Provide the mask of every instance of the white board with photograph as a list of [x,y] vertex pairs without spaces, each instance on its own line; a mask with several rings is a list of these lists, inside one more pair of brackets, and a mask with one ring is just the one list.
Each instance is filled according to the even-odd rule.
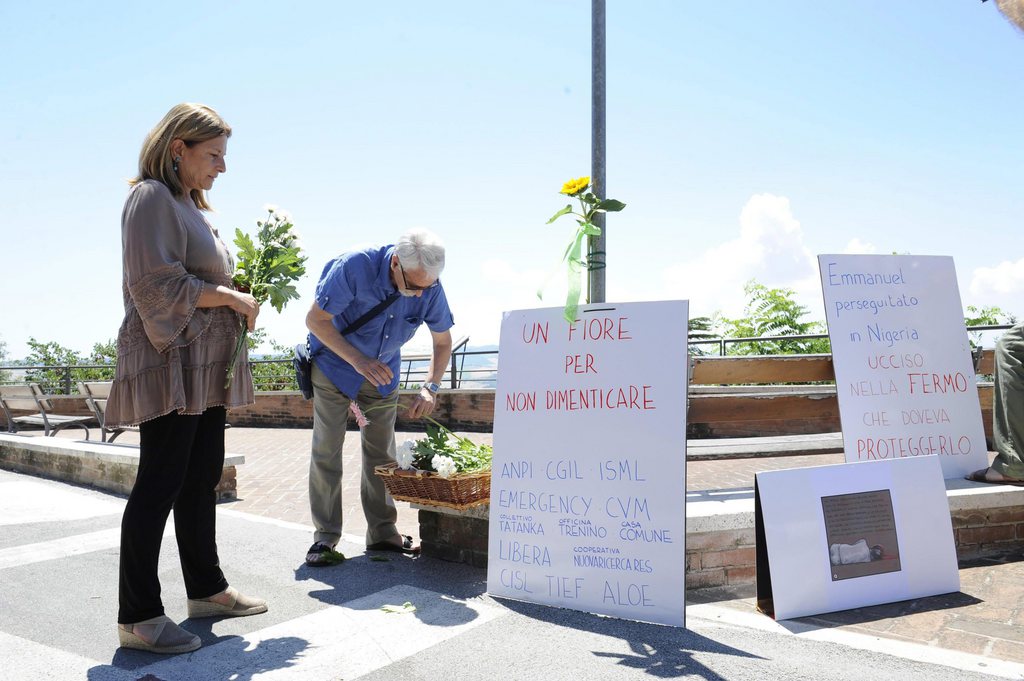
[[940,458],[944,478],[960,477],[989,464],[975,373],[952,257],[932,256],[819,255],[819,263],[835,376],[846,458],[848,462],[885,460],[935,454]]
[[960,587],[957,558],[944,482],[938,457],[922,457],[762,472],[755,475],[755,530],[757,537],[757,600],[759,609],[781,620],[958,591]]
[[493,595],[648,622],[684,626],[685,597],[685,454],[688,308],[685,300],[580,306],[576,323],[569,325],[562,317],[561,307],[505,312],[501,330],[493,435],[494,450],[489,517],[488,591]]

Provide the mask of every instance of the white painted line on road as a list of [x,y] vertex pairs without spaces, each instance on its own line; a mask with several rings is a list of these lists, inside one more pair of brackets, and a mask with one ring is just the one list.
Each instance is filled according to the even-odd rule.
[[[139,677],[128,671],[104,666],[101,662],[16,636],[0,632],[0,659],[4,660],[4,678],[40,681],[44,680],[63,681],[73,679],[79,679],[93,681],[131,681]],[[116,642],[115,625],[111,624],[111,639]]]
[[1017,680],[1024,678],[1024,665],[1003,660],[930,646],[923,644],[901,641],[833,628],[826,628],[787,620],[783,625],[763,614],[710,604],[687,605],[687,623],[693,630],[699,630],[701,626],[713,627],[722,625],[762,630],[784,635],[788,634],[815,641],[828,642],[862,650],[890,655],[904,659]]
[[[0,550],[0,570],[53,560],[120,547],[120,527],[113,528],[30,544],[12,547]],[[169,520],[164,533],[164,538],[173,536],[173,522]]]
[[[507,610],[479,600],[459,601],[434,592],[406,585],[398,585],[371,595],[238,637],[230,637],[218,644],[202,648],[194,653],[166,659],[134,670],[137,679],[148,674],[161,679],[193,679],[197,681],[224,681],[244,670],[253,681],[271,681],[281,679],[300,679],[304,681],[351,680],[413,655],[505,614]],[[414,612],[397,614],[381,611],[383,605],[400,605],[410,601],[416,608]]]
[[0,480],[0,526],[19,525],[23,524],[77,520],[122,513],[126,501],[62,484],[42,483],[21,477],[10,479]]

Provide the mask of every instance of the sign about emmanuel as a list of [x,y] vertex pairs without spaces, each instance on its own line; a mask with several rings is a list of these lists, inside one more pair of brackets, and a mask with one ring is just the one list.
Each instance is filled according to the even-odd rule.
[[501,325],[499,378],[495,396],[494,443],[489,520],[488,591],[493,595],[649,622],[683,626],[685,594],[685,428],[687,376],[687,302],[669,301],[581,306],[576,323],[567,324],[560,308],[506,312]]
[[929,256],[820,255],[819,262],[846,456],[848,462],[894,459],[934,454],[940,457],[944,478],[959,477],[987,465],[987,453],[974,369],[953,262],[951,257]]

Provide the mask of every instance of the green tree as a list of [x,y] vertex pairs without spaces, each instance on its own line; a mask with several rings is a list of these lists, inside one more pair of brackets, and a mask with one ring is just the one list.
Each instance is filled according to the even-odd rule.
[[[808,310],[794,300],[795,291],[784,288],[769,288],[751,279],[743,288],[747,299],[743,316],[735,319],[722,318],[721,329],[723,335],[734,338],[746,338],[770,336],[787,336],[826,333],[823,322],[805,320]],[[755,355],[829,353],[829,343],[827,338],[816,339],[775,339],[729,344],[729,354]]]
[[[6,341],[0,340],[0,365],[5,365],[8,361],[8,353]],[[9,383],[12,377],[10,373],[6,371],[0,370],[0,383]]]
[[688,339],[689,343],[688,347],[690,355],[702,355],[717,354],[717,347],[710,344],[694,344],[695,341],[699,341],[710,340],[720,338],[716,328],[718,326],[715,318],[704,316],[699,317],[691,317],[688,321]]
[[27,342],[30,350],[25,362],[32,367],[26,371],[26,381],[40,384],[43,391],[49,394],[65,394],[69,392],[70,373],[67,367],[82,363],[82,357],[75,351],[52,341],[46,342],[39,341],[31,336]]
[[116,344],[115,340],[111,339],[104,342],[96,342],[88,356],[82,363],[92,365],[101,365],[95,367],[76,369],[72,370],[72,377],[74,381],[90,381],[113,380],[114,376],[117,358]]
[[[298,390],[293,365],[291,361],[294,354],[293,348],[279,343],[273,340],[267,341],[265,329],[257,329],[249,335],[247,340],[255,389],[265,391]],[[268,342],[273,351],[258,356],[253,354],[256,348]]]
[[[112,340],[96,343],[87,357],[54,341],[42,342],[31,336],[28,342],[30,352],[25,361],[31,368],[26,371],[25,381],[39,383],[43,391],[49,394],[67,394],[75,392],[76,381],[113,380],[116,361],[116,343]],[[79,365],[105,365],[93,368],[84,368]]]
[[[966,307],[965,326],[975,326],[1017,324],[1016,316],[1003,310],[997,306],[984,306],[980,308],[970,305]],[[981,346],[983,331],[973,331],[969,333],[969,338],[972,349]]]

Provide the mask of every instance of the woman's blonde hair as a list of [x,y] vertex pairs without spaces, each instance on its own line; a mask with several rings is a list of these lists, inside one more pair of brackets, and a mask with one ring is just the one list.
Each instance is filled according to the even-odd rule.
[[[181,139],[188,147],[223,135],[230,137],[232,129],[211,107],[193,103],[182,103],[173,107],[146,137],[140,153],[138,176],[128,181],[132,186],[149,178],[162,182],[169,188],[174,196],[182,196],[185,190],[175,170],[170,146],[173,140]],[[192,189],[190,195],[198,208],[202,210],[211,210],[202,189]]]

